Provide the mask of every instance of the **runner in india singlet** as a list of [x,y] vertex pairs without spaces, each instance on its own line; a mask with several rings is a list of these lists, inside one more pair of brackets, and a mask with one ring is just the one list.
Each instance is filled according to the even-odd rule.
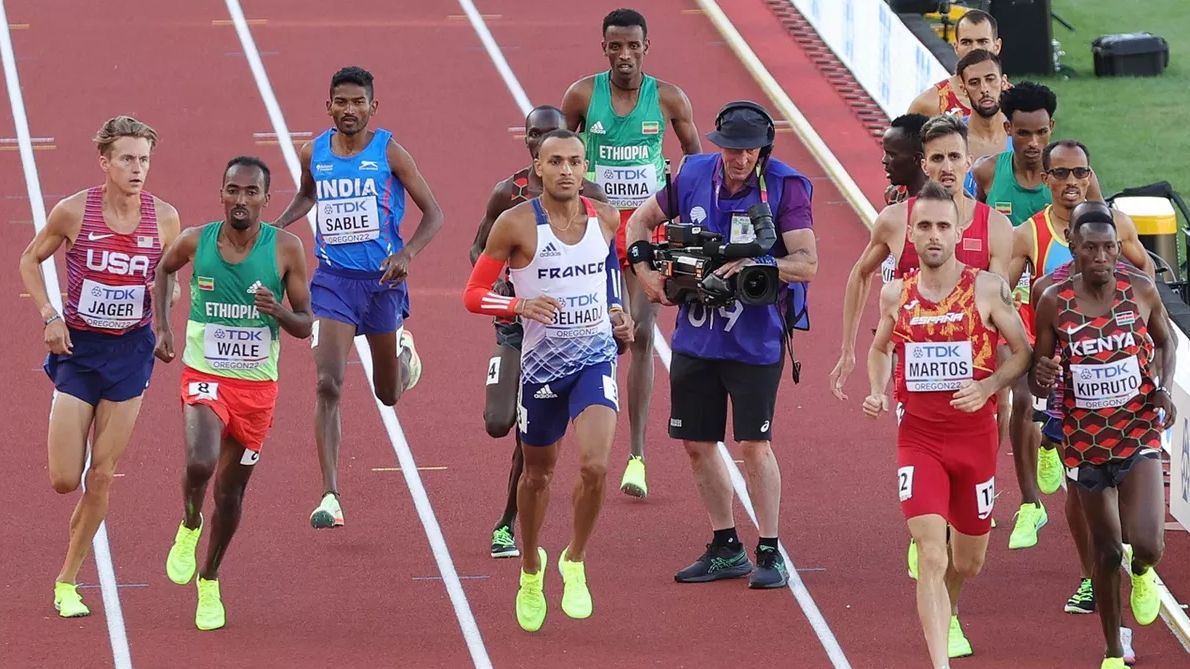
[[662,145],[666,120],[662,110],[656,79],[644,74],[636,105],[628,115],[620,116],[615,113],[612,103],[608,71],[595,75],[592,94],[585,118],[584,137],[588,167],[587,179],[599,184],[607,195],[609,204],[621,210],[636,209],[664,185],[664,160]]
[[275,381],[278,377],[277,363],[280,349],[279,326],[274,318],[259,313],[255,305],[255,291],[262,285],[270,290],[280,303],[284,296],[284,285],[278,269],[276,257],[276,227],[262,223],[255,245],[247,257],[235,265],[225,262],[218,251],[218,238],[223,222],[213,222],[205,226],[196,249],[191,284],[191,310],[187,326],[183,362],[189,367],[203,373],[230,378],[261,381]]
[[564,244],[555,236],[538,198],[532,201],[537,221],[537,239],[535,256],[526,267],[511,270],[511,278],[518,296],[524,300],[546,295],[556,298],[562,304],[553,324],[547,325],[531,319],[523,319],[522,376],[525,383],[547,383],[572,374],[590,366],[615,360],[617,349],[607,308],[608,278],[606,264],[610,253],[596,213],[590,202],[583,198],[588,214],[585,235],[574,245]]
[[403,185],[393,174],[387,158],[387,147],[392,134],[388,131],[377,128],[370,143],[360,153],[350,157],[338,157],[331,149],[331,138],[338,130],[332,129],[320,135],[312,144],[311,171],[316,187],[316,221],[315,254],[321,263],[340,269],[365,272],[379,272],[384,259],[400,250],[404,244],[398,232],[405,208],[405,194]]

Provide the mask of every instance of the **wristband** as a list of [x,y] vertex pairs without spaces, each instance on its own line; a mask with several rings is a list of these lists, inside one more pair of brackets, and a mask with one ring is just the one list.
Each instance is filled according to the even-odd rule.
[[653,258],[654,246],[650,242],[642,240],[636,242],[629,246],[627,253],[627,257],[631,266],[641,262],[651,262]]
[[1156,388],[1155,387],[1154,393],[1159,392],[1163,392],[1172,397],[1172,395],[1169,390],[1165,387],[1164,386],[1160,386]]
[[613,304],[608,307],[608,313],[622,313],[624,310],[622,306],[618,304]]
[[47,319],[43,320],[43,327],[47,327],[50,324],[58,320],[61,320],[61,314],[55,314]]

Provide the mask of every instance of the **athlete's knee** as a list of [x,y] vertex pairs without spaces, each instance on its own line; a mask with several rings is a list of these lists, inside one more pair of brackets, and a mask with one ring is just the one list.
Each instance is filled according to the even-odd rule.
[[56,472],[51,470],[50,475],[51,485],[54,491],[60,494],[67,494],[77,490],[81,483],[81,475],[73,472],[68,473],[62,472]]
[[918,569],[919,576],[926,577],[932,576],[940,578],[945,574],[949,563],[948,549],[945,541],[933,541],[931,542],[917,542]]
[[982,570],[985,560],[985,556],[981,554],[974,554],[970,555],[955,555],[953,565],[955,572],[965,579],[970,579],[976,577]]
[[1144,537],[1131,537],[1131,546],[1133,554],[1133,563],[1136,567],[1145,568],[1153,566],[1160,562],[1164,549],[1164,542],[1162,534],[1158,531],[1154,536]]
[[520,479],[521,483],[531,490],[537,491],[547,489],[553,477],[553,466],[539,465],[532,465],[525,463]]
[[703,442],[683,441],[684,447],[694,467],[698,467],[706,464],[710,458],[717,457],[716,448],[716,444],[709,442]]
[[1094,560],[1097,565],[1110,570],[1118,570],[1123,560],[1124,554],[1122,545],[1117,542],[1105,543],[1093,541],[1094,549]]
[[602,462],[586,461],[580,467],[580,478],[584,486],[588,488],[602,488],[606,479],[608,468],[606,462]]
[[741,441],[743,459],[746,465],[758,464],[766,460],[772,455],[771,442],[767,441]]
[[185,471],[187,480],[192,485],[196,485],[201,484],[209,480],[214,474],[217,464],[217,458],[195,458],[187,463]]
[[316,394],[320,400],[332,402],[338,402],[341,396],[342,380],[342,375],[331,372],[319,372],[316,384]]

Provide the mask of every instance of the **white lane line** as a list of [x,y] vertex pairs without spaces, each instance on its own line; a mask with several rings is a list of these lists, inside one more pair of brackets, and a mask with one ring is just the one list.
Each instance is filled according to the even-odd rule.
[[[4,0],[0,0],[0,23],[5,27],[0,32],[0,51],[22,166],[35,229],[38,233],[46,226],[46,214],[42,191],[36,166],[26,110],[19,80]],[[96,562],[114,664],[117,669],[130,669],[133,665],[118,592],[117,583],[105,522],[101,522],[92,541],[92,552]],[[54,307],[62,314],[61,294],[54,257],[50,256],[42,265],[47,291]],[[90,442],[88,441],[87,468],[90,463]]]
[[[393,408],[384,405],[376,398],[376,405],[405,479],[457,618],[474,665],[482,669],[487,669],[492,666],[479,629],[471,610],[442,532],[419,474],[415,460]],[[224,0],[230,15],[269,117],[294,184],[300,186],[300,162],[284,117],[238,0]],[[375,390],[372,380],[373,361],[365,338],[361,336],[354,341],[356,351],[375,398]],[[313,231],[316,225],[312,214],[307,219]]]
[[[789,570],[789,587],[826,652],[836,669],[850,669],[850,665],[833,633],[798,573],[798,569],[782,544],[779,548]],[[471,0],[457,0],[469,17],[488,54],[523,114],[527,115],[533,108],[526,93],[505,59]],[[718,452],[726,465],[736,493],[754,525],[758,525],[754,510],[743,475],[723,442],[718,442]],[[653,335],[655,348],[668,373],[670,368],[672,353],[660,329],[655,326]]]

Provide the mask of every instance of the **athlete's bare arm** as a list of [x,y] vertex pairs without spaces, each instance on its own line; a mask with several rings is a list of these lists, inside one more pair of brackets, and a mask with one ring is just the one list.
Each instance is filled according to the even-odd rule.
[[976,186],[976,192],[975,197],[978,201],[986,203],[987,198],[987,194],[990,189],[994,179],[995,169],[998,158],[998,154],[993,154],[977,159],[972,168],[974,175]]
[[489,197],[485,210],[485,214],[478,227],[475,238],[470,249],[470,261],[473,266],[486,246],[488,237],[495,220],[506,210],[512,206],[512,179],[506,179],[498,183]]
[[894,348],[892,340],[892,333],[895,326],[903,284],[903,280],[897,279],[884,285],[880,294],[880,314],[875,336],[869,352],[868,371],[870,386],[869,394],[863,404],[863,412],[873,418],[888,410],[887,387],[892,374],[892,355]]
[[273,225],[280,228],[285,228],[306,215],[314,205],[316,201],[315,184],[310,167],[312,152],[312,143],[308,142],[302,146],[299,152],[299,160],[301,167],[300,185],[297,193],[281,215],[274,221]]
[[19,269],[23,284],[38,310],[43,321],[55,319],[44,327],[44,340],[49,352],[59,354],[72,353],[72,344],[67,327],[50,300],[41,266],[42,262],[56,253],[63,244],[72,245],[81,228],[87,194],[85,190],[58,202],[49,214],[45,227],[37,233],[20,256]]
[[[626,349],[626,345],[634,341],[635,324],[626,308],[627,302],[620,271],[618,255],[611,253],[610,247],[615,239],[620,223],[620,215],[617,209],[605,203],[596,201],[595,205],[604,238],[609,247],[609,255],[604,267],[608,274],[608,291],[617,290],[616,296],[620,302],[619,309],[609,310],[609,317],[613,326],[613,334],[622,354]],[[609,303],[612,297],[608,295]]]
[[[531,202],[524,202],[506,211],[498,217],[493,225],[482,255],[501,266],[505,264],[515,269],[526,267],[536,252],[535,223]],[[561,305],[558,300],[548,295],[531,298],[517,298],[517,315],[550,325]],[[478,262],[468,286],[468,292],[472,292],[472,282],[477,281],[491,285],[487,277],[476,278],[482,268]],[[481,304],[468,306],[473,311],[483,313]],[[527,242],[532,235],[533,241]]]
[[255,297],[255,305],[259,311],[276,319],[280,327],[293,337],[304,339],[311,335],[313,320],[311,308],[304,249],[300,238],[290,233],[279,231],[276,240],[278,256],[281,260],[281,272],[289,305],[288,309],[264,286],[258,287]]
[[898,235],[904,237],[906,204],[900,203],[887,207],[878,215],[873,225],[868,244],[850,271],[846,284],[843,305],[843,328],[839,360],[830,374],[831,391],[839,399],[846,401],[847,397],[842,388],[855,365],[855,345],[860,319],[869,295],[872,277],[891,253],[892,240]]
[[1112,214],[1116,224],[1118,238],[1120,245],[1120,252],[1129,262],[1142,271],[1150,278],[1155,279],[1155,266],[1150,255],[1140,241],[1135,224],[1127,214],[1113,209]]
[[698,154],[702,152],[699,134],[693,120],[692,106],[684,91],[675,85],[667,82],[657,81],[661,105],[664,112],[680,142],[684,155]]
[[988,224],[989,270],[1007,280],[1009,276],[1009,266],[1013,251],[1013,227],[1007,217],[997,211],[993,210],[989,213]]
[[951,405],[960,411],[973,412],[984,406],[990,397],[1013,384],[1029,369],[1031,353],[1024,326],[1018,311],[1015,307],[1009,285],[1004,278],[991,272],[981,271],[976,279],[975,292],[976,306],[984,323],[1001,334],[1008,344],[1011,353],[1009,358],[997,366],[995,372],[983,379],[964,386],[953,395]]
[[176,281],[175,274],[193,260],[203,230],[200,226],[186,229],[177,238],[173,244],[163,250],[163,254],[156,270],[158,277],[166,277],[167,281],[156,281],[153,287],[153,303],[154,316],[153,320],[157,341],[154,353],[163,362],[171,362],[175,357],[170,320],[170,311],[172,304],[167,298],[170,290],[169,285]]
[[[157,214],[157,223],[159,239],[163,252],[177,239],[181,231],[180,217],[175,207],[162,200],[155,198],[155,206]],[[171,304],[179,299],[181,291],[176,279],[172,274],[165,278],[168,285],[168,293]]]
[[[1141,309],[1148,312],[1146,319],[1146,328],[1155,348],[1154,371],[1158,387],[1168,388],[1173,382],[1176,365],[1176,351],[1177,345],[1166,310],[1154,283],[1147,278],[1133,277],[1132,282],[1134,294]],[[1176,408],[1169,390],[1155,392],[1150,399],[1153,404],[1164,411],[1164,417],[1161,423],[1162,427],[1168,427],[1174,424],[1176,417]]]
[[401,252],[406,252],[410,258],[415,257],[434,237],[443,226],[443,212],[432,192],[408,151],[394,140],[390,140],[387,149],[387,156],[393,174],[401,183],[410,197],[422,213],[422,217],[415,232],[406,242]]
[[1055,355],[1056,335],[1054,328],[1057,309],[1057,285],[1049,285],[1035,302],[1035,316],[1034,320],[1035,340],[1032,369],[1029,375],[1029,384],[1034,395],[1038,397],[1050,397],[1060,370],[1060,355]]
[[1034,230],[1032,225],[1027,222],[1012,230],[1012,253],[1007,272],[1007,278],[1010,286],[1016,286],[1028,265],[1036,263],[1036,259],[1032,258],[1034,241]]
[[561,108],[565,117],[567,126],[571,130],[577,132],[585,129],[585,115],[588,108],[593,91],[594,75],[590,75],[575,82],[568,88],[563,97]]
[[906,113],[919,113],[931,117],[938,115],[939,111],[939,93],[937,87],[932,85],[917,96],[913,101]]

